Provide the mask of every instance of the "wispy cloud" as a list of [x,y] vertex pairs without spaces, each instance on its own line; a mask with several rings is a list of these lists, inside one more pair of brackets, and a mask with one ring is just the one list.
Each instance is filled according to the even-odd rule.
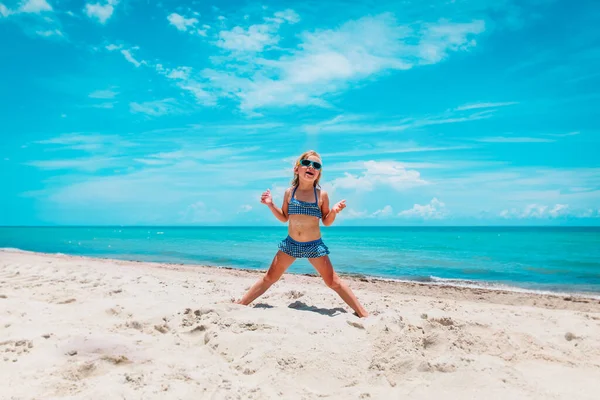
[[[237,99],[241,110],[250,115],[259,115],[255,110],[267,107],[306,106],[329,107],[326,96],[346,90],[350,84],[385,71],[402,70],[443,61],[451,52],[466,51],[476,45],[474,37],[485,30],[484,22],[477,20],[467,23],[453,23],[443,20],[433,23],[424,23],[413,25],[399,25],[392,14],[388,13],[347,22],[337,29],[304,32],[297,36],[301,42],[295,47],[279,49],[271,55],[262,52],[269,47],[279,43],[278,28],[284,23],[293,24],[301,18],[292,10],[285,10],[264,18],[264,23],[246,27],[238,26],[220,31],[215,45],[223,50],[222,57],[212,57],[213,68],[205,68],[195,73],[191,67],[166,67],[159,63],[154,65],[157,72],[174,81],[178,87],[192,94],[198,103],[209,106],[216,105],[219,99]],[[196,22],[173,13],[169,21],[179,29],[195,29]],[[138,67],[147,62],[134,60],[130,50],[114,45],[108,45],[107,50],[120,50],[127,60]],[[465,121],[474,117],[470,116],[428,121],[430,125]],[[487,118],[482,112],[477,118]],[[245,56],[240,60],[240,52]]]
[[102,135],[90,133],[70,133],[47,139],[36,141],[35,144],[52,146],[51,148],[55,150],[76,150],[89,152],[109,148],[114,149],[122,147],[132,147],[134,144],[121,138],[116,135]]
[[[190,78],[191,68],[185,79],[178,83],[179,87],[194,94],[197,100],[204,105],[214,105],[217,98],[238,99],[242,110],[250,115],[257,114],[254,110],[266,107],[307,106],[329,107],[325,95],[346,90],[350,83],[387,71],[408,69],[418,66],[442,62],[453,51],[467,51],[476,44],[473,37],[483,32],[485,28],[483,21],[476,20],[468,23],[453,23],[443,20],[433,23],[425,23],[414,25],[399,25],[393,15],[388,13],[347,22],[337,29],[304,32],[299,35],[300,43],[295,47],[280,50],[275,57],[262,54],[264,49],[279,43],[278,28],[283,23],[294,24],[301,18],[294,10],[285,10],[264,18],[264,23],[247,26],[238,26],[220,31],[215,45],[226,51],[222,57],[213,57],[214,67],[205,69],[194,79]],[[191,20],[171,15],[178,29],[197,25]],[[169,77],[171,70],[157,63],[157,71]],[[239,62],[239,52],[247,53],[243,63]]]
[[135,59],[132,53],[132,51],[140,49],[137,47],[133,47],[129,49],[125,48],[122,45],[110,44],[106,46],[106,49],[110,51],[115,51],[119,50],[119,52],[123,55],[125,59],[136,67],[136,68],[146,64],[146,62],[144,61],[139,61]]
[[373,133],[400,132],[412,129],[421,128],[429,126],[438,125],[461,123],[491,118],[492,114],[485,112],[479,112],[468,114],[459,114],[446,112],[441,114],[421,117],[422,118],[404,118],[397,120],[386,121],[382,122],[380,117],[375,121],[367,116],[345,115],[340,115],[328,120],[314,124],[308,124],[303,127],[305,132],[310,134],[343,133],[358,134]]
[[[60,135],[55,137],[34,142],[33,144],[40,146],[44,146],[44,156],[55,156],[50,159],[29,161],[24,164],[44,170],[58,170],[92,172],[105,169],[113,169],[127,163],[128,159],[121,154],[124,149],[132,149],[136,145],[116,135],[105,135],[86,133],[71,133]],[[73,152],[79,152],[78,156],[71,158],[64,158],[65,153],[69,154]],[[55,154],[60,154],[59,158],[56,158]]]
[[115,168],[118,164],[119,159],[108,157],[86,157],[88,158],[70,159],[60,159],[37,161],[32,161],[25,164],[44,170],[61,170],[61,169],[73,171],[74,170],[78,170],[90,172],[94,172],[102,169],[111,168]]
[[165,67],[161,64],[156,64],[154,67],[158,73],[164,76],[168,79],[174,82],[176,86],[192,94],[197,103],[206,106],[213,106],[217,104],[217,99],[214,93],[212,93],[207,89],[207,85],[200,83],[195,76],[192,76],[193,72],[192,68],[188,67],[179,67],[171,69]]
[[573,136],[580,135],[580,132],[578,131],[574,131],[570,132],[561,134],[548,134],[548,136],[557,137],[568,137]]
[[61,31],[58,29],[53,29],[51,30],[37,30],[36,33],[37,34],[40,36],[45,37],[50,37],[55,36],[62,37],[63,35],[62,31]]
[[140,103],[134,102],[130,103],[130,109],[132,113],[140,113],[145,114],[149,116],[160,116],[168,114],[179,114],[185,111],[178,102],[173,98],[167,98],[167,99],[151,101]]
[[475,140],[479,142],[494,143],[547,143],[556,142],[556,140],[547,138],[533,137],[514,137],[501,136],[497,137],[493,137],[481,138]]
[[0,3],[0,16],[5,17],[7,17],[13,12],[7,8],[4,4]]
[[[327,107],[327,102],[323,99],[325,95],[345,90],[349,83],[389,70],[405,70],[416,66],[437,63],[444,59],[453,51],[464,51],[476,45],[472,37],[484,31],[484,21],[476,21],[461,24],[444,21],[422,24],[418,26],[399,25],[393,15],[388,13],[347,22],[337,29],[305,32],[300,35],[301,42],[297,49],[291,49],[291,54],[272,59],[261,57],[253,60],[255,72],[220,70],[207,71],[207,75],[215,89],[227,95],[239,98],[241,110],[248,111],[265,107],[279,107],[293,105]],[[249,46],[255,51],[261,50],[268,36],[264,35],[260,45]],[[262,33],[257,29],[256,36]]]
[[104,90],[97,90],[91,93],[90,93],[88,97],[96,99],[112,99],[119,93],[115,91],[110,89],[106,89]]
[[457,107],[456,110],[461,111],[477,109],[497,108],[509,106],[519,104],[518,102],[486,102],[482,103],[479,103],[469,104]]
[[418,153],[425,152],[435,152],[454,151],[472,149],[473,146],[460,145],[450,146],[433,146],[419,145],[414,142],[399,142],[395,143],[379,143],[375,146],[370,148],[364,147],[360,149],[335,152],[322,153],[324,157],[361,157],[391,154]]
[[133,64],[137,67],[141,66],[141,62],[137,61],[133,56],[131,53],[131,50],[123,49],[122,48],[121,52],[127,61]]
[[65,35],[62,31],[59,19],[55,17],[53,7],[45,0],[26,0],[20,2],[19,6],[15,8],[9,8],[0,2],[0,18],[6,18],[13,17],[17,20],[22,19],[18,17],[29,17],[26,21],[20,24],[23,29],[26,33],[45,38],[51,38],[64,39]]
[[110,19],[114,11],[114,7],[118,4],[119,0],[107,0],[103,3],[86,3],[84,10],[85,14],[90,18],[97,20],[99,23],[104,24]]

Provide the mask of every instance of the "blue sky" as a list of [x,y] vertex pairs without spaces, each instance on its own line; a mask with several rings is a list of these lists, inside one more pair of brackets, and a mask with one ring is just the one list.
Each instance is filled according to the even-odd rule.
[[335,222],[341,225],[598,225],[600,221],[600,118],[600,5],[593,1],[510,0],[444,1],[285,1],[242,2],[113,0],[85,1],[52,0],[0,1],[0,178],[2,182],[0,225],[92,224],[278,225],[258,199],[262,191],[270,187],[279,203],[291,179],[291,163],[303,150],[314,149],[323,154],[323,186],[335,201],[346,198],[348,206]]

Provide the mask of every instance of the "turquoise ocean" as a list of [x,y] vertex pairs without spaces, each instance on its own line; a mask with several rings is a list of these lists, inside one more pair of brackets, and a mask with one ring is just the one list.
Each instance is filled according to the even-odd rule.
[[[332,227],[322,229],[323,239],[331,252],[330,257],[336,270],[341,273],[424,282],[558,292],[600,294],[600,227]],[[133,260],[220,266],[249,269],[267,269],[277,249],[278,242],[286,236],[286,227],[0,227],[0,248],[14,248],[30,251]],[[308,260],[297,260],[288,271],[292,273],[315,273]]]

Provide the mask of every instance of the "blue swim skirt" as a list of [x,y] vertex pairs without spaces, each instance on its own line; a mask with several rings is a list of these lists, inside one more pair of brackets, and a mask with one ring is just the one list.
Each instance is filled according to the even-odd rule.
[[323,243],[322,239],[306,242],[299,242],[294,240],[289,236],[288,236],[278,244],[279,249],[283,252],[295,258],[316,258],[324,256],[330,253],[326,245]]

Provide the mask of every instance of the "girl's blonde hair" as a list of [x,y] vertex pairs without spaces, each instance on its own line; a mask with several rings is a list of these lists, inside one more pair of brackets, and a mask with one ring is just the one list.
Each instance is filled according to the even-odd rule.
[[[315,156],[319,158],[321,161],[321,157],[316,151],[312,150],[308,150],[300,155],[293,166],[298,167],[300,164],[301,160],[311,156]],[[299,178],[298,173],[295,172],[293,178],[291,182],[291,186],[293,187],[297,186],[299,182]],[[314,181],[314,185],[315,187],[319,186],[320,188],[319,182],[322,175],[323,168],[320,169],[318,178]]]

